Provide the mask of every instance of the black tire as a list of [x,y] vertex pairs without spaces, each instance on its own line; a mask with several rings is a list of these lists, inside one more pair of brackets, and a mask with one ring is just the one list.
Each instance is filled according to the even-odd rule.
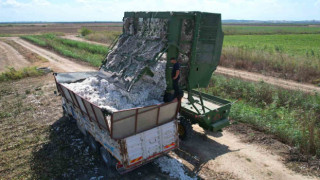
[[87,133],[89,135],[86,136],[90,147],[94,152],[99,152],[100,148],[100,145],[94,138],[91,134]]
[[190,121],[191,120],[186,119],[182,117],[179,118],[178,128],[179,138],[182,140],[186,140],[192,137],[193,133],[192,125]]
[[116,168],[116,161],[112,156],[105,148],[101,146],[100,149],[100,154],[102,159],[104,163],[110,171],[111,170],[115,170]]

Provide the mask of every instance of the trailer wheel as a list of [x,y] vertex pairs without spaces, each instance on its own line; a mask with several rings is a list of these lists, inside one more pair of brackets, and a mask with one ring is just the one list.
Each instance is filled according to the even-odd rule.
[[102,146],[100,148],[100,154],[104,163],[105,163],[109,171],[110,170],[115,170],[116,165],[116,161],[108,151]]
[[100,147],[100,144],[96,141],[92,135],[88,133],[88,134],[87,138],[91,149],[95,152],[98,152]]
[[179,138],[182,140],[186,140],[192,137],[193,133],[193,131],[191,123],[189,120],[182,117],[179,118],[178,128]]

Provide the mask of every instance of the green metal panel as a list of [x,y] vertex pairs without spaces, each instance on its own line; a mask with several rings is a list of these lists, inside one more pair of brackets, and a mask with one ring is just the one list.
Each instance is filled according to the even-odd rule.
[[[201,93],[202,98],[203,98],[205,108],[205,112],[203,112],[200,108],[200,113],[199,113],[189,104],[185,104],[182,99],[181,110],[181,112],[180,110],[181,115],[191,120],[192,123],[197,123],[203,128],[207,130],[214,131],[218,130],[225,126],[229,125],[228,117],[230,112],[231,104],[233,104],[229,101],[220,98],[215,96],[210,95],[205,93]],[[200,95],[199,91],[194,91],[192,90],[191,92],[196,99],[199,99]],[[213,108],[209,105],[214,103],[216,108]],[[199,106],[201,102],[195,102],[195,104]]]
[[212,131],[215,132],[219,131],[220,130],[225,127],[230,125],[230,121],[227,119],[223,119],[221,120],[220,120],[212,124]]
[[192,89],[200,87],[207,87],[208,84],[211,77],[211,75],[216,68],[219,63],[222,47],[223,35],[221,27],[221,14],[203,13],[196,13],[196,19],[195,34],[193,42],[192,57],[189,76],[188,89]]
[[[172,56],[178,58],[184,56],[186,60],[181,63],[182,67],[183,78],[181,80],[182,89],[190,90],[195,88],[207,86],[213,72],[216,68],[219,62],[221,53],[223,39],[223,35],[221,27],[221,14],[198,12],[126,12],[125,11],[124,18],[159,18],[168,19],[169,21],[167,36],[167,67],[166,71],[167,87],[167,91],[172,90],[172,86],[171,71],[172,65],[169,60]],[[183,37],[183,31],[189,30],[193,32],[192,39],[186,41]],[[192,21],[190,26],[186,29],[183,23],[186,19]]]

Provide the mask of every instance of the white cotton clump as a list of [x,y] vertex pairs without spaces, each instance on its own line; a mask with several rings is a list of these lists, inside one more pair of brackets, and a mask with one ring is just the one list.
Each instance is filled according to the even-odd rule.
[[136,82],[133,86],[130,92],[127,91],[118,87],[112,83],[109,82],[108,79],[103,79],[99,77],[91,77],[87,78],[81,82],[71,83],[70,84],[64,83],[63,85],[70,89],[87,100],[101,108],[104,108],[110,111],[116,111],[120,110],[133,108],[154,105],[159,104],[163,102],[163,94],[166,88],[165,70],[166,66],[166,61],[160,61],[150,68],[154,74],[153,78],[145,74],[138,82]]
[[178,159],[171,158],[164,156],[162,157],[161,157],[156,160],[155,159],[155,164],[157,164],[160,168],[162,172],[167,173],[168,173],[170,177],[175,178],[177,178],[183,180],[195,180],[198,178],[194,177],[193,178],[185,174],[185,172],[183,166],[182,161]]
[[[99,74],[95,77],[91,77],[87,78],[81,82],[66,84],[64,85],[100,108],[104,108],[110,111],[114,111],[152,105],[163,103],[163,95],[166,89],[166,57],[160,57],[159,54],[166,56],[162,53],[167,45],[166,36],[168,21],[163,19],[158,18],[144,19],[137,25],[134,18],[126,18],[124,21],[124,32],[119,38],[116,45],[108,55],[105,62],[101,67]],[[152,71],[154,76],[143,75],[140,79],[135,79],[140,77],[141,73],[149,73],[148,70]],[[129,92],[121,88],[129,88]]]

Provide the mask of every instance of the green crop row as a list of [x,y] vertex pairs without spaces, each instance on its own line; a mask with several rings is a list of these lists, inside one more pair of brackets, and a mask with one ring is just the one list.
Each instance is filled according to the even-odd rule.
[[239,121],[250,124],[269,133],[275,134],[282,141],[299,147],[302,152],[316,154],[320,156],[320,124],[319,120],[320,116],[320,94],[307,94],[303,92],[283,89],[271,86],[262,82],[258,83],[248,82],[233,78],[229,78],[218,75],[214,75],[210,83],[209,88],[204,89],[205,92],[231,100],[242,99],[233,105],[231,111],[230,118]]
[[223,25],[223,32],[227,35],[253,35],[272,34],[316,34],[320,33],[320,26],[316,27],[302,26],[271,26],[243,25]]
[[80,60],[87,62],[96,67],[99,67],[105,56],[108,52],[108,48],[107,48],[103,46],[90,44],[91,43],[82,42],[71,40],[61,38],[53,34],[46,34],[44,35],[33,35],[23,36],[21,37],[25,39],[40,46],[42,46],[53,50],[62,55]]
[[81,42],[67,39],[57,38],[58,41],[67,46],[73,47],[79,49],[85,50],[91,53],[94,53],[106,55],[108,53],[108,49],[106,47],[98,45],[86,43],[87,42]]
[[310,34],[306,35],[245,35],[225,36],[224,42],[224,46],[222,54],[221,65],[235,68],[261,72],[262,73],[276,74],[283,78],[291,79],[304,82],[317,83],[320,79],[320,47],[320,34]]
[[236,47],[248,50],[262,50],[271,54],[278,53],[284,53],[293,56],[312,57],[320,59],[320,34],[301,34],[299,35],[245,35],[225,36],[224,41],[224,47]]

